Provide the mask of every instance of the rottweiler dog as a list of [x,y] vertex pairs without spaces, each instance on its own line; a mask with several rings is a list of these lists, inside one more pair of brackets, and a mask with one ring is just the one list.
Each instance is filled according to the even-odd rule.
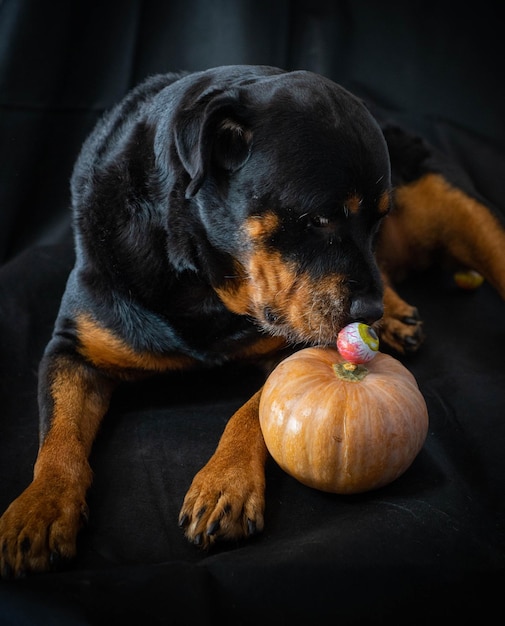
[[[479,272],[505,297],[505,230],[484,204],[450,183],[428,145],[395,127],[382,128],[361,100],[327,78],[305,71],[288,72],[271,67],[229,66],[191,74],[156,75],[138,87],[101,120],[82,148],[71,182],[76,254],[52,337],[41,361],[39,376],[40,446],[32,483],[7,509],[0,521],[1,567],[4,577],[45,570],[75,554],[78,530],[87,517],[86,493],[92,481],[88,455],[116,384],[148,374],[240,360],[273,360],[300,346],[333,344],[340,328],[356,319],[376,326],[384,343],[400,353],[416,350],[424,337],[418,311],[395,294],[392,282],[412,267],[444,256]],[[257,417],[261,389],[229,420],[214,455],[195,477],[183,501],[179,522],[190,542],[205,548],[217,540],[247,537],[263,529],[266,450]]]

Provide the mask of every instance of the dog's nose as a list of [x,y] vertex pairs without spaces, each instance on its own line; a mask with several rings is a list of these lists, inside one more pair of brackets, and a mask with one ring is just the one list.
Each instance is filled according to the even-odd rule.
[[350,309],[350,315],[351,321],[360,322],[371,325],[382,317],[384,312],[383,300],[382,297],[372,296],[357,296],[352,301]]

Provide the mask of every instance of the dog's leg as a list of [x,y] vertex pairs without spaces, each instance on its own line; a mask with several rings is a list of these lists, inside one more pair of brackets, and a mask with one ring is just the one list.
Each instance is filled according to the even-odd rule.
[[259,424],[259,403],[261,390],[233,415],[227,425],[214,454],[206,465],[196,475],[187,493],[180,514],[180,526],[184,528],[187,538],[196,545],[206,547],[219,538],[234,539],[249,536],[263,529],[266,448]]
[[451,184],[441,174],[429,173],[407,184],[399,186],[395,191],[394,209],[384,222],[378,243],[377,258],[385,279],[385,315],[378,328],[384,341],[399,352],[408,352],[417,349],[422,339],[420,320],[416,309],[402,300],[394,290],[389,280],[400,281],[411,269],[422,270],[440,260],[456,267],[476,270],[490,283],[505,301],[505,229],[489,208]]
[[91,471],[88,461],[88,456],[100,422],[108,407],[113,383],[96,369],[88,365],[76,354],[57,351],[47,354],[41,365],[39,385],[39,396],[41,416],[41,442],[34,470],[33,481],[27,488],[9,507],[0,520],[0,556],[1,572],[3,576],[20,576],[26,573],[46,570],[62,559],[73,557],[76,549],[76,535],[87,515],[85,496],[91,481]]
[[452,186],[442,175],[432,173],[425,175],[413,182],[398,188],[395,194],[395,202],[399,207],[398,216],[411,257],[410,264],[415,264],[417,258],[421,260],[438,253],[453,260],[460,266],[478,271],[497,291],[505,301],[505,229],[489,208],[460,189]]

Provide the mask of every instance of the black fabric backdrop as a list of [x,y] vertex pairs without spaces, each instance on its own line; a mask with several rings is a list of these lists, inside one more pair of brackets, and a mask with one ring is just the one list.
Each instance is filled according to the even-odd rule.
[[[119,390],[91,455],[95,478],[89,497],[91,521],[80,537],[78,558],[65,570],[0,584],[0,624],[253,624],[265,619],[280,624],[374,624],[501,623],[505,616],[502,595],[505,567],[504,517],[505,437],[504,304],[487,284],[473,294],[458,292],[441,270],[409,279],[401,293],[420,308],[429,338],[419,354],[403,361],[415,375],[428,404],[431,428],[424,448],[407,473],[388,487],[361,496],[345,497],[324,494],[300,485],[270,462],[267,468],[266,530],[252,541],[221,546],[205,554],[187,543],[177,525],[178,511],[191,478],[210,456],[229,416],[261,384],[261,374],[250,368],[224,368],[215,372],[170,375]],[[326,75],[376,104],[381,112],[418,131],[451,154],[484,198],[505,214],[505,46],[497,1],[468,4],[439,1],[169,0],[94,1],[3,0],[0,5],[0,505],[1,511],[29,483],[37,449],[36,377],[38,360],[50,333],[73,256],[68,205],[68,179],[79,147],[100,114],[147,74],[182,69],[194,70],[222,64],[257,63],[314,70]]]

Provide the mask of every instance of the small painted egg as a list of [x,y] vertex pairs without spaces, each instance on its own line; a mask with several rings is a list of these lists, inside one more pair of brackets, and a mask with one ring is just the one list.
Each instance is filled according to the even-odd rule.
[[377,335],[373,328],[366,324],[359,322],[353,322],[341,329],[337,337],[337,348],[341,356],[348,361],[354,364],[362,364],[370,361],[375,357],[379,347],[379,340]]
[[463,289],[468,290],[473,290],[478,288],[483,283],[484,279],[479,273],[474,270],[462,270],[454,273],[454,280],[457,286]]

